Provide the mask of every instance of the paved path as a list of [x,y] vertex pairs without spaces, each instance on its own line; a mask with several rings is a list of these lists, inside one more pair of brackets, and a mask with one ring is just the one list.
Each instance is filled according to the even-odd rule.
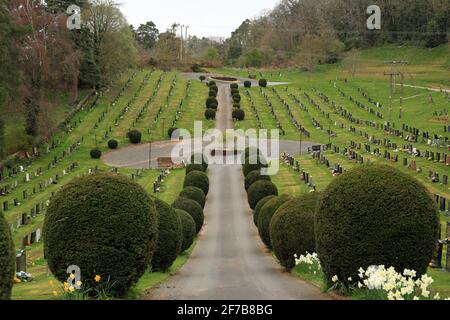
[[[188,300],[202,299],[209,300],[231,300],[238,299],[275,300],[279,299],[292,300],[306,300],[329,299],[328,295],[322,294],[319,289],[283,271],[264,247],[259,239],[251,217],[251,211],[247,203],[246,194],[244,187],[244,179],[240,165],[213,165],[209,167],[210,191],[205,209],[206,223],[193,254],[183,268],[167,282],[152,290],[146,299],[165,299]],[[219,111],[217,117],[217,128],[223,130],[233,127],[228,85],[219,84]]]

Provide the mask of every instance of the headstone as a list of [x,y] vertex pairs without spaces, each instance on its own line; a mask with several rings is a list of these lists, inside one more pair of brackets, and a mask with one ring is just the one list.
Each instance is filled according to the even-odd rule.
[[16,256],[16,272],[26,272],[26,250],[21,250]]

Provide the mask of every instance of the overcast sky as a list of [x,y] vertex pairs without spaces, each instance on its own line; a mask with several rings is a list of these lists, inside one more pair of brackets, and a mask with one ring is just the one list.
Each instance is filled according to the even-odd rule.
[[229,37],[234,30],[246,19],[255,17],[259,15],[266,9],[271,9],[277,4],[279,0],[117,0],[121,5],[121,9],[130,24],[132,24],[136,27],[148,21],[152,21],[156,24],[158,29],[163,32],[174,22],[190,26],[188,34],[200,36],[210,36]]

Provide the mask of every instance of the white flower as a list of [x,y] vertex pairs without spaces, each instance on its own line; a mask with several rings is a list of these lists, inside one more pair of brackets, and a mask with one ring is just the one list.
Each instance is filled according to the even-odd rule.
[[337,275],[336,275],[332,277],[332,281],[335,283],[337,283],[339,280]]
[[438,293],[437,292],[433,299],[436,300],[440,300],[441,298],[440,299],[440,294]]
[[419,301],[421,299],[419,297],[415,296],[414,296],[413,300],[415,301]]
[[358,288],[360,288],[360,290],[363,286],[364,285],[360,282],[358,282]]
[[349,276],[348,281],[351,282],[353,281],[351,276],[350,278]]

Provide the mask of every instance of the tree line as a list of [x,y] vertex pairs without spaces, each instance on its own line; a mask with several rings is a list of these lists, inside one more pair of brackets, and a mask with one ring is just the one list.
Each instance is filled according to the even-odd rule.
[[[316,63],[335,63],[343,52],[356,48],[367,48],[387,44],[412,44],[432,48],[448,42],[450,14],[450,0],[341,0],[337,1],[327,0],[282,0],[276,7],[257,18],[252,20],[245,20],[226,42],[227,49],[223,57],[226,62],[243,66],[257,67],[274,64],[291,65],[304,65],[308,67]],[[366,22],[370,15],[366,12],[369,5],[378,5],[381,10],[381,30],[368,30]]]

